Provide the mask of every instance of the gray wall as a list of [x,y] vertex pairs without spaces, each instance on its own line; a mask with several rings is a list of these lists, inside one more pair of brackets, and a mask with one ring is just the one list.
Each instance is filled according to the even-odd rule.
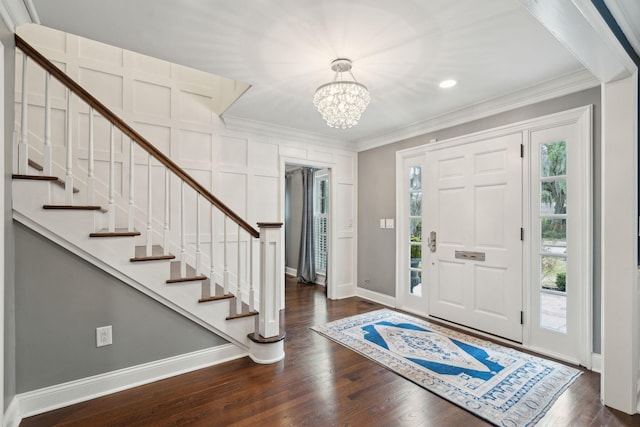
[[[123,283],[21,224],[14,223],[16,267],[16,391],[20,393],[69,381],[224,344],[226,341]],[[96,348],[96,327],[113,325],[113,345]]]
[[297,270],[299,257],[303,206],[302,176],[300,170],[296,170],[288,174],[285,197],[286,201],[285,206],[285,264],[286,266]]
[[3,224],[5,236],[4,243],[4,289],[5,293],[4,316],[4,403],[4,409],[6,409],[16,393],[16,383],[15,330],[14,297],[15,292],[14,271],[13,232],[11,202],[12,148],[12,138],[14,118],[14,91],[15,53],[13,32],[6,27],[3,20],[0,20],[0,41],[4,47],[4,136],[4,175],[3,179],[4,189],[4,201]]
[[594,264],[593,269],[594,297],[593,306],[594,352],[600,353],[601,292],[600,273],[600,218],[601,186],[600,149],[601,121],[600,88],[596,87],[570,95],[539,103],[412,138],[358,153],[358,287],[395,297],[395,230],[379,229],[379,218],[394,218],[396,201],[395,186],[395,157],[397,151],[426,144],[432,139],[443,140],[493,128],[512,123],[592,104],[594,108],[593,176],[594,192]]

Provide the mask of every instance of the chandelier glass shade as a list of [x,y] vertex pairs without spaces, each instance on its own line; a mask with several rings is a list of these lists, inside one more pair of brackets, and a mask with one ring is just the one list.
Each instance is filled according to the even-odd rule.
[[[332,62],[331,67],[335,74],[334,81],[329,83],[324,84],[317,88],[313,99],[314,104],[329,126],[335,128],[347,129],[357,124],[370,101],[370,95],[366,86],[357,82],[351,71],[352,62],[348,59],[339,58]],[[343,80],[343,73],[348,73],[353,80]]]

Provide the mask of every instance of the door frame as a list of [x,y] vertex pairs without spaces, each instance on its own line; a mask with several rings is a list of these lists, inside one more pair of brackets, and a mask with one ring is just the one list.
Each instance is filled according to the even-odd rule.
[[[335,247],[337,249],[337,227],[334,226],[336,220],[335,197],[337,189],[337,185],[334,172],[335,163],[323,162],[289,157],[281,155],[279,159],[280,165],[280,189],[279,216],[283,222],[281,241],[285,242],[284,235],[286,179],[286,165],[293,165],[327,170],[329,179],[329,211],[327,229],[327,273],[326,277],[327,295],[327,299],[339,299],[336,283],[337,277],[337,257],[332,256]],[[284,279],[279,297],[280,299],[280,309],[285,309],[285,300]],[[285,254],[285,244],[283,243],[281,249],[281,254],[284,266]]]
[[[535,348],[538,353],[576,363],[590,369],[592,364],[591,357],[593,342],[593,283],[592,279],[593,253],[593,217],[592,134],[593,106],[588,105],[569,110],[522,121],[441,141],[436,141],[396,152],[396,249],[396,296],[400,295],[403,277],[401,271],[403,267],[398,248],[403,248],[407,243],[407,237],[401,232],[406,226],[402,211],[404,192],[400,189],[404,173],[403,165],[406,160],[413,157],[426,156],[428,151],[451,147],[515,133],[523,133],[522,143],[524,147],[525,157],[523,164],[523,196],[522,223],[524,228],[523,267],[523,308],[524,314],[523,344],[515,346],[529,349],[531,332],[531,293],[533,285],[531,280],[530,215],[531,206],[529,186],[531,169],[529,151],[529,132],[536,129],[571,123],[578,123],[580,138],[585,139],[588,149],[583,150],[581,161],[583,167],[580,172],[583,185],[581,197],[589,206],[584,211],[581,227],[585,232],[585,247],[578,257],[583,285],[579,303],[581,310],[579,317],[579,360],[567,359],[545,349]],[[435,319],[462,329],[513,345],[513,342],[452,323]],[[429,318],[428,305],[424,305],[424,312],[400,306],[396,297],[396,307]]]

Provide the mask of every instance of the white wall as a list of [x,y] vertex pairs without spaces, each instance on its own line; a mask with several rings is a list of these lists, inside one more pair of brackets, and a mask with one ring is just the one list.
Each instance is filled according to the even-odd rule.
[[[309,136],[284,129],[232,119],[227,124],[212,111],[217,91],[209,74],[38,26],[19,28],[19,34],[182,167],[205,187],[254,226],[256,222],[284,222],[284,162],[327,166],[332,172],[333,213],[331,283],[329,295],[335,298],[355,295],[356,251],[355,241],[357,156],[355,152],[330,146]],[[29,64],[28,89],[30,143],[40,150],[44,132],[44,72]],[[58,164],[57,173],[63,174],[64,155],[66,94],[57,81],[52,90],[54,161]],[[80,151],[74,167],[78,174],[76,184],[82,191],[86,172],[88,121],[88,108],[79,101],[74,101],[74,145]],[[121,205],[127,206],[129,175],[126,165],[129,154],[129,140],[116,134],[116,195]],[[135,195],[137,228],[144,232],[146,213],[146,154],[136,149]],[[103,175],[101,190],[105,200],[109,153],[108,148],[109,126],[101,119],[96,121],[96,174]],[[153,214],[156,234],[162,230],[164,198],[164,169],[157,165],[153,170]],[[209,212],[203,211],[201,231],[204,257],[208,260]],[[174,226],[179,218],[177,198],[178,183],[172,181],[171,222]],[[186,229],[189,243],[195,242],[195,221],[189,220]],[[186,205],[195,206],[195,193],[186,193]],[[16,84],[16,101],[20,100],[21,80],[18,76]],[[236,249],[231,247],[229,265],[234,266]],[[121,210],[118,220],[120,227],[126,217]],[[21,75],[21,58],[17,58],[17,73]],[[217,258],[220,263],[222,250],[217,251]],[[17,102],[17,120],[19,124],[19,107]],[[37,152],[32,157],[41,160]]]

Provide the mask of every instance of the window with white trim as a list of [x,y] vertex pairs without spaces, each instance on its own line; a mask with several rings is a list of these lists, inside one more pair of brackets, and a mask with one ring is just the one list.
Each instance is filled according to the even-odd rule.
[[328,170],[319,170],[314,175],[314,245],[316,272],[322,274],[326,274],[327,264],[327,232],[329,189],[329,179]]

